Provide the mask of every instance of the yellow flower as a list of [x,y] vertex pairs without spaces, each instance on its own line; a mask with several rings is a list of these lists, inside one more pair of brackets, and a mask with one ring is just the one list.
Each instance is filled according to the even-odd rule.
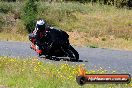
[[91,73],[95,73],[94,69],[93,71],[92,69]]
[[130,87],[132,87],[132,83],[131,82]]
[[11,62],[14,62],[14,59],[10,59]]
[[35,73],[37,70],[35,67],[34,69]]

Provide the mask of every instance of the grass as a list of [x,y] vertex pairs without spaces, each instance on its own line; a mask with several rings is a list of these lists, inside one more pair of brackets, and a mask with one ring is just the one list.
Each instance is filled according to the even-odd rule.
[[[58,64],[49,63],[40,61],[36,58],[25,58],[27,59],[19,58],[1,57],[0,58],[0,85],[1,85],[6,88],[6,87],[11,88],[80,88],[80,87],[76,82],[76,77],[78,74],[78,69],[79,71],[78,65],[69,65],[68,63]],[[87,87],[94,88],[104,88],[102,87],[109,88],[130,88],[132,85],[130,84],[90,84],[82,86],[82,88],[89,88]],[[90,74],[101,73],[99,74],[106,73],[103,69],[96,71],[91,71],[87,70],[87,73]]]
[[20,34],[12,33],[7,33],[3,32],[1,33],[0,34],[0,40],[5,41],[21,41],[28,42],[29,40],[28,39],[28,35],[24,34]]
[[[40,17],[46,19],[47,22],[53,26],[60,29],[64,30],[68,32],[70,36],[70,41],[73,45],[84,46],[98,46],[98,47],[119,49],[132,50],[131,43],[132,45],[132,29],[132,11],[124,8],[120,9],[113,6],[102,5],[98,4],[93,4],[89,3],[83,4],[76,2],[66,2],[68,3],[62,2],[56,2],[52,3],[46,2],[38,2],[39,6],[38,7],[39,14],[38,12],[38,18]],[[0,40],[7,40],[7,37],[9,37],[8,41],[9,40],[25,41],[29,40],[23,36],[27,35],[21,19],[14,21],[14,23],[9,19],[6,19],[8,17],[9,18],[13,19],[14,12],[18,12],[21,13],[21,8],[22,10],[23,3],[18,2],[16,3],[10,3],[0,2],[0,6],[1,8],[5,8],[6,13],[0,13],[0,15],[2,22],[6,22],[5,23],[2,27],[3,29],[1,30],[8,32],[5,38],[5,33],[1,32],[1,35],[4,35],[4,36],[1,36]],[[9,8],[4,7],[4,3],[6,7],[7,4]],[[20,33],[22,37],[17,37]],[[15,30],[15,35],[14,37],[14,33],[12,34]],[[3,21],[4,18],[5,20]]]

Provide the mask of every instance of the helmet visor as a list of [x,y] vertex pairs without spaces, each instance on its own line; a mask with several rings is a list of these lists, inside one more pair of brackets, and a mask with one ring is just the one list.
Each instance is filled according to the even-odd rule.
[[45,25],[38,25],[38,29],[41,30],[45,30]]

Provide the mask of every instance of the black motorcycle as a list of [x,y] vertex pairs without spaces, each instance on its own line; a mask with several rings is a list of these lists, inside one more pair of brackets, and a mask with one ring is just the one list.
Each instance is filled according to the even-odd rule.
[[[42,52],[38,54],[41,56],[41,55],[45,55],[47,58],[52,59],[67,58],[69,58],[69,60],[74,61],[78,61],[79,59],[79,55],[77,51],[70,45],[69,40],[69,36],[65,31],[54,29],[49,29],[51,30],[47,30],[44,34],[44,37],[41,38],[42,43],[41,48]],[[32,42],[34,40],[33,37],[29,36],[29,40]],[[31,48],[35,50],[36,50],[34,46],[33,47],[33,44]]]

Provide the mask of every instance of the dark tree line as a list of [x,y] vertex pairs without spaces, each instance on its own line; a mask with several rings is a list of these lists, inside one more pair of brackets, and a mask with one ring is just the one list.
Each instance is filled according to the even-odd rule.
[[[40,1],[77,1],[82,3],[86,2],[90,2],[95,3],[97,2],[101,4],[113,5],[118,7],[129,6],[127,7],[132,7],[132,0],[39,0]],[[3,1],[13,2],[20,1],[26,1],[24,0],[0,0]],[[35,0],[37,1],[39,1],[37,0]]]
[[3,1],[12,2],[16,2],[16,0],[0,0]]
[[86,2],[98,3],[108,5],[113,5],[119,7],[127,6],[128,7],[132,7],[132,0],[64,0],[67,1],[73,1]]

